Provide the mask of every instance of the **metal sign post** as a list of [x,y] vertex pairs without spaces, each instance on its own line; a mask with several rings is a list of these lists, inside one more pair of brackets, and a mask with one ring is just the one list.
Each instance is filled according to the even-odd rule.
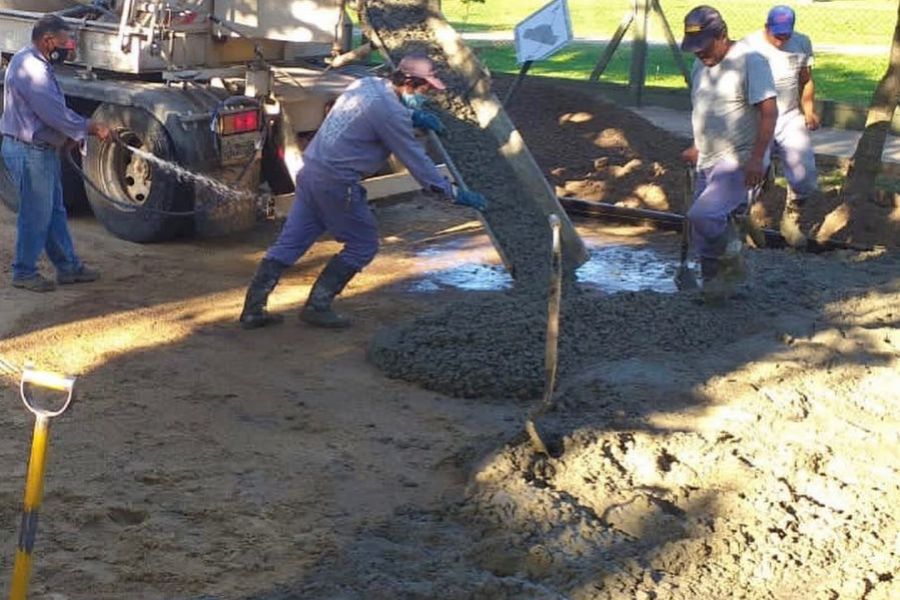
[[540,60],[545,60],[572,41],[573,35],[567,0],[553,0],[523,20],[515,28],[515,39],[517,63],[521,65],[520,73],[508,91],[503,101],[503,106],[508,106],[516,90],[520,86],[533,63]]
[[636,104],[641,106],[646,78],[647,37],[648,23],[650,14],[655,12],[660,19],[667,42],[673,57],[686,83],[690,88],[690,75],[682,53],[660,4],[660,0],[632,0],[632,10],[624,16],[612,38],[602,54],[590,76],[590,81],[597,81],[605,70],[629,28],[634,23],[632,58],[629,73],[629,85]]

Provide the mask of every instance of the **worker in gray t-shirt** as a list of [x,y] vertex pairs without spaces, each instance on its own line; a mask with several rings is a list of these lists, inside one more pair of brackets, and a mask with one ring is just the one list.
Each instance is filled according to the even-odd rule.
[[693,205],[686,215],[692,232],[692,246],[700,258],[704,290],[722,286],[741,274],[739,255],[726,254],[726,248],[735,236],[728,224],[730,215],[748,202],[748,188],[761,184],[763,180],[777,115],[776,94],[771,71],[765,59],[743,42],[735,42],[728,37],[727,26],[718,11],[708,6],[698,6],[686,14],[682,50],[693,52],[696,57],[691,79],[692,119],[694,145],[683,152],[683,159],[696,166],[697,174]]
[[775,82],[779,114],[774,135],[773,149],[781,161],[788,184],[787,200],[781,221],[781,232],[792,246],[803,246],[806,240],[799,227],[799,212],[807,198],[817,190],[817,173],[814,153],[809,133],[821,125],[814,108],[814,83],[812,78],[813,54],[810,38],[794,30],[796,15],[789,6],[775,6],[769,11],[765,28],[747,36],[745,41],[768,60]]

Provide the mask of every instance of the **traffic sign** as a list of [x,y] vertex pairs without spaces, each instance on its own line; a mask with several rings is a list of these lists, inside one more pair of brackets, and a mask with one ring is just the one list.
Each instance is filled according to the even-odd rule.
[[545,59],[569,43],[573,38],[572,28],[568,5],[566,0],[553,0],[546,5],[519,23],[515,29],[515,38],[517,62],[521,64]]

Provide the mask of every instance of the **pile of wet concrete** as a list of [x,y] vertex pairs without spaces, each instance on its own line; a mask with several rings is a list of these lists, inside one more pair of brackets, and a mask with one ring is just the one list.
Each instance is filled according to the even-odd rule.
[[449,66],[448,58],[436,42],[426,22],[430,15],[427,3],[407,0],[377,0],[366,4],[366,19],[395,61],[407,54],[427,55],[435,62],[439,76],[448,88],[437,100],[448,131],[443,142],[469,187],[485,195],[489,206],[483,215],[515,274],[515,285],[512,291],[486,298],[480,297],[452,306],[448,311],[427,316],[415,322],[381,331],[372,343],[370,355],[372,360],[390,376],[414,381],[428,388],[455,395],[473,397],[491,395],[527,397],[533,395],[538,384],[532,374],[541,370],[542,345],[550,255],[550,237],[546,217],[535,203],[524,201],[528,193],[502,156],[498,140],[479,127],[474,111],[466,99],[473,83]]
[[[432,17],[426,2],[411,0],[378,0],[367,3],[367,19],[395,60],[408,53],[426,54],[434,60],[448,89],[440,101],[449,130],[445,144],[470,186],[486,195],[490,206],[484,216],[515,270],[515,285],[511,291],[473,296],[443,310],[379,332],[372,341],[370,359],[389,376],[410,381],[439,392],[462,397],[535,398],[542,391],[550,250],[547,222],[538,205],[523,201],[527,193],[503,156],[497,140],[479,127],[467,98],[473,83],[449,67],[449,62],[426,23]],[[564,285],[559,356],[560,376],[565,377],[589,362],[605,356],[626,357],[661,352],[710,348],[758,328],[760,319],[780,303],[799,307],[815,301],[829,283],[807,275],[801,256],[759,251],[751,257],[751,290],[741,302],[714,310],[702,305],[697,297],[686,295],[664,295],[648,291],[611,295],[580,288],[571,280]]]
[[[593,362],[614,357],[621,359],[672,352],[709,351],[764,328],[784,310],[813,311],[835,294],[844,262],[854,260],[853,255],[812,256],[776,251],[756,251],[748,256],[748,285],[741,289],[739,298],[722,306],[708,306],[695,294],[665,294],[649,291],[608,294],[571,284],[564,287],[560,326],[559,373],[562,380]],[[435,312],[377,333],[370,348],[370,359],[389,376],[413,382],[426,388],[460,397],[537,398],[543,389],[546,299],[544,294],[512,291],[475,295]]]

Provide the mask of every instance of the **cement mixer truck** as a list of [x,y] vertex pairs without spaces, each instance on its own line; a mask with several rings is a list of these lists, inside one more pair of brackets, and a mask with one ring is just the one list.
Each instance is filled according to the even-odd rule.
[[[33,25],[47,11],[63,16],[71,26],[77,47],[66,66],[56,69],[71,108],[111,125],[125,144],[91,138],[77,163],[65,164],[64,184],[67,201],[85,197],[97,218],[115,236],[138,243],[163,240],[192,229],[212,234],[246,228],[257,218],[255,198],[223,202],[214,192],[194,182],[154,167],[126,147],[131,146],[233,187],[256,191],[261,185],[275,194],[290,193],[304,146],[326,115],[330,103],[363,69],[331,69],[327,59],[349,51],[353,28],[347,13],[347,0],[0,0],[0,48],[4,61],[29,42]],[[18,197],[4,168],[0,178],[0,200],[15,210]]]

